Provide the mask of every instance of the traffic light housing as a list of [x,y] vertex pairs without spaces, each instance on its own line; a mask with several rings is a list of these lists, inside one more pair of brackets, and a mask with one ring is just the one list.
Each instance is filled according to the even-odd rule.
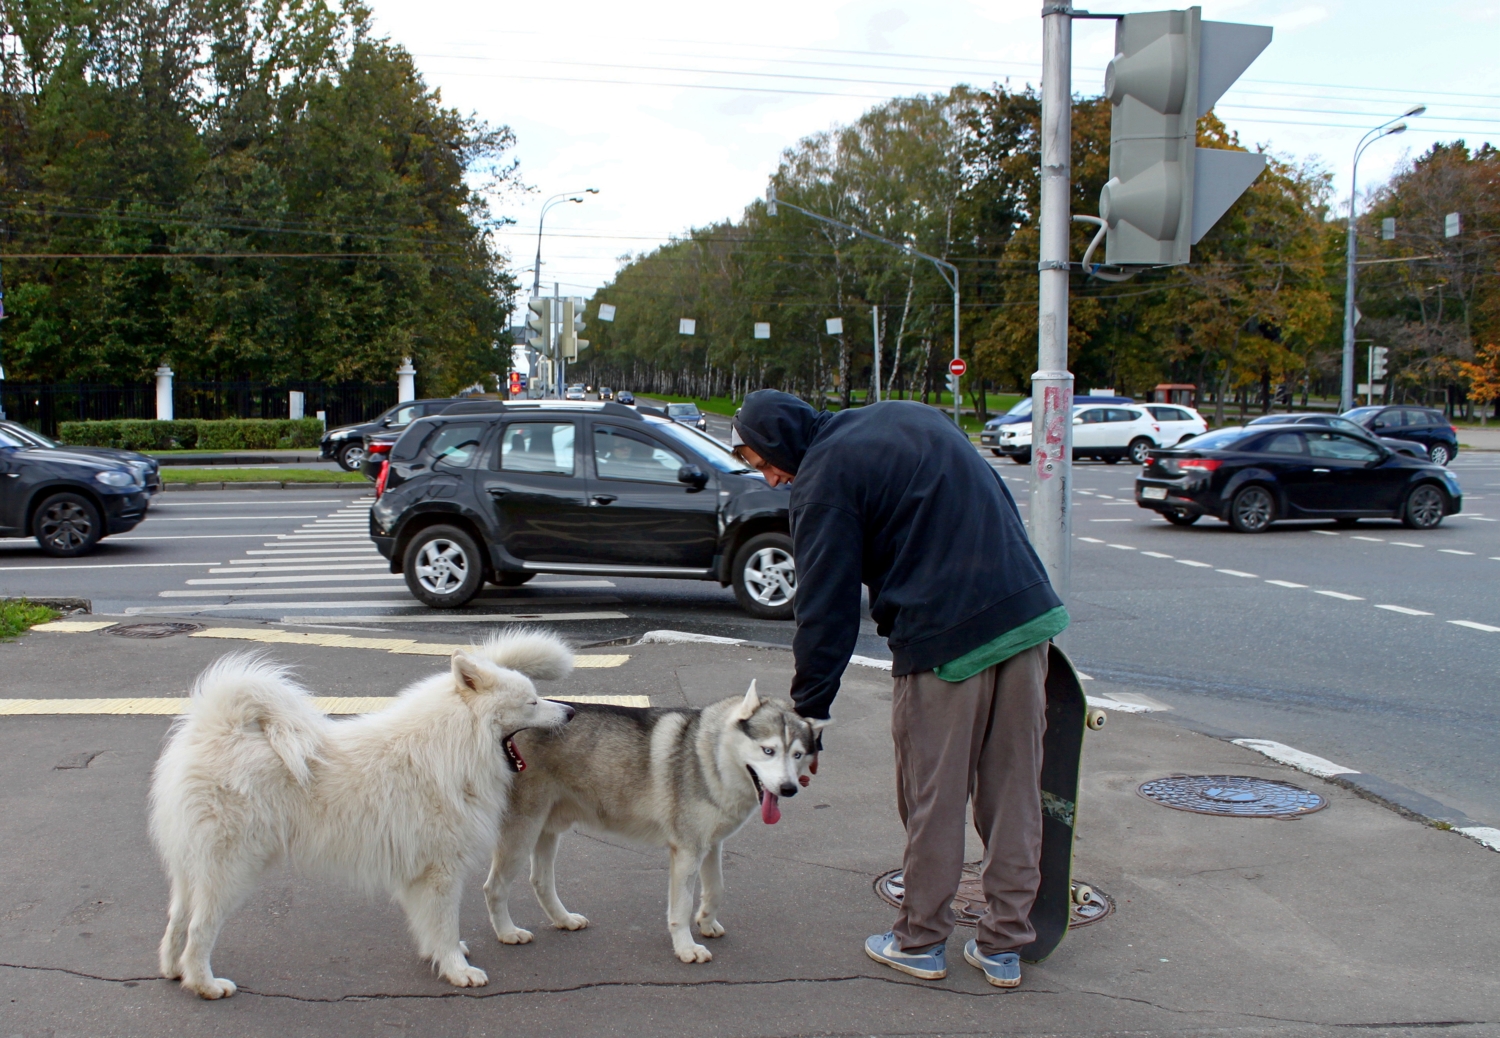
[[552,309],[552,300],[548,298],[534,298],[528,301],[528,308],[526,337],[528,346],[545,355],[550,355],[553,346],[552,335],[553,324]]
[[1388,348],[1380,347],[1374,347],[1371,352],[1370,365],[1370,379],[1372,383],[1379,379],[1386,377],[1388,368],[1387,363]]
[[578,333],[585,329],[585,322],[583,318],[585,307],[583,299],[574,297],[563,299],[560,344],[562,358],[571,362],[577,359],[578,351],[588,347],[589,342],[578,338]]
[[1196,124],[1271,41],[1271,27],[1201,21],[1201,7],[1184,10],[1129,14],[1117,20],[1115,54],[1106,69],[1105,93],[1112,106],[1109,180],[1101,191],[1099,215],[1106,223],[1106,265],[1175,265],[1189,262],[1191,249],[1265,168],[1265,155],[1196,147]]

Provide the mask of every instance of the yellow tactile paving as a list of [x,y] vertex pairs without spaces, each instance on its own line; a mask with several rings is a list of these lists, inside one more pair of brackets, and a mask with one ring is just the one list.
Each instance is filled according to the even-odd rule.
[[31,630],[59,633],[87,633],[114,626],[117,621],[84,621],[58,620],[32,627]]
[[[187,697],[145,697],[139,698],[56,699],[0,699],[0,716],[79,715],[177,715],[185,712],[189,701]],[[315,697],[314,701],[320,711],[330,714],[358,714],[375,712],[395,702],[395,697]],[[590,703],[634,707],[646,707],[650,705],[649,697],[640,695],[614,696],[553,696],[548,698],[574,703]]]

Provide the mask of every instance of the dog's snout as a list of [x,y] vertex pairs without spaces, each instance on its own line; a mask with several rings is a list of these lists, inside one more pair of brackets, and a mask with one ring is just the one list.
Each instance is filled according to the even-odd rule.
[[572,706],[565,704],[560,704],[564,712],[564,716],[565,722],[573,719],[576,713],[575,709]]
[[784,782],[780,788],[779,795],[784,798],[795,796],[798,791],[798,787],[795,783],[789,782]]

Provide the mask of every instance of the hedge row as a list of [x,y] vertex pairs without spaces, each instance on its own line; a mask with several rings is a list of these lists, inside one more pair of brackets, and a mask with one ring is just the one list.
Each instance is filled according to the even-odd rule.
[[64,443],[77,446],[106,447],[143,451],[180,449],[217,451],[255,449],[305,449],[318,447],[324,430],[323,423],[314,417],[295,420],[263,419],[203,420],[195,419],[166,421],[142,420],[60,422],[59,437]]

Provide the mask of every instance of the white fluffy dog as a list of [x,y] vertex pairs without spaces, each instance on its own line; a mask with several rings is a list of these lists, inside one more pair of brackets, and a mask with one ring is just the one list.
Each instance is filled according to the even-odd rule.
[[524,632],[493,637],[473,653],[456,651],[449,672],[418,682],[383,711],[344,720],[327,719],[283,668],[245,654],[228,655],[206,669],[195,684],[188,712],[175,725],[153,775],[150,830],[171,882],[170,915],[160,947],[161,973],[210,1000],[234,994],[235,984],[213,976],[209,957],[226,916],[252,891],[260,875],[283,855],[304,868],[342,878],[367,891],[386,890],[403,908],[420,953],[454,986],[484,986],[487,974],[469,964],[459,933],[459,905],[465,874],[481,865],[495,844],[513,772],[523,766],[510,737],[527,728],[560,726],[573,716],[571,707],[539,698],[530,678],[557,679],[571,673],[573,653],[550,633]]

